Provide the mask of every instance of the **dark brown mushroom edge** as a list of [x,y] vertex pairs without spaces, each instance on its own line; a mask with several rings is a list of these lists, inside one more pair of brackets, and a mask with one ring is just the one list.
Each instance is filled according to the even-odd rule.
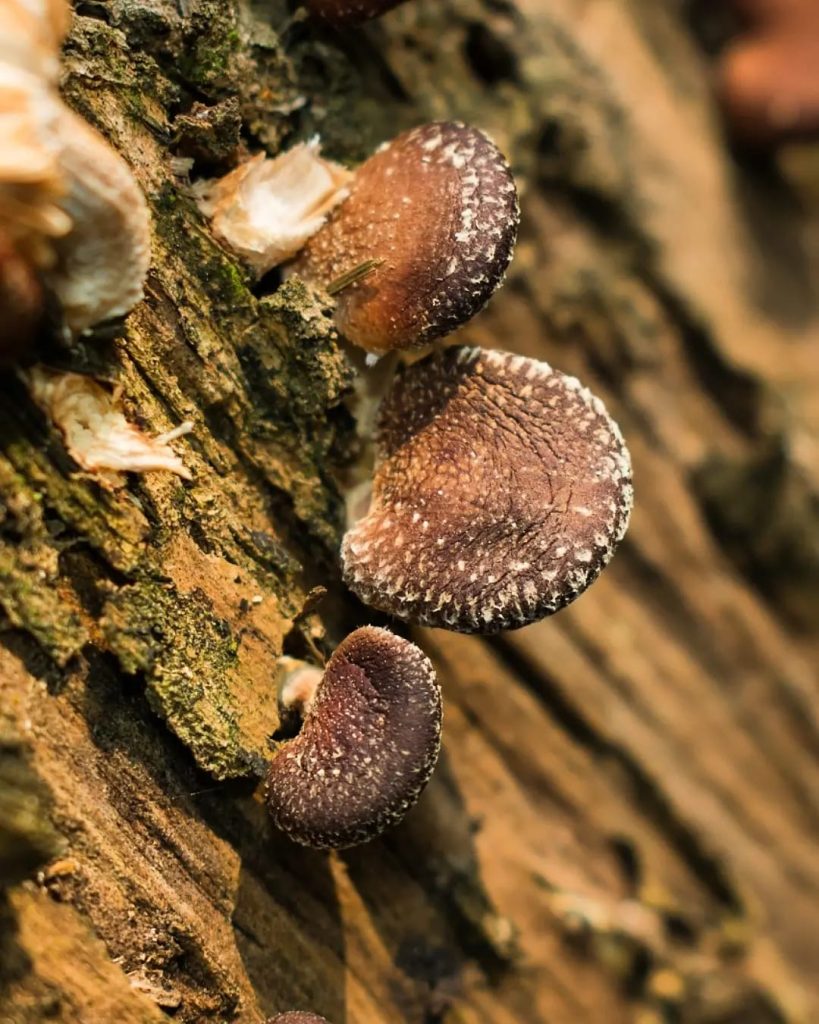
[[306,6],[312,15],[338,27],[346,25],[357,24],[380,16],[389,10],[397,6],[406,0],[306,0]]
[[433,667],[421,650],[411,643],[381,628],[363,627],[350,634],[333,652],[297,737],[280,745],[268,769],[266,800],[274,824],[296,842],[318,848],[343,848],[368,841],[399,822],[418,798],[431,775],[439,754],[442,716],[441,695]]
[[305,1011],[289,1011],[277,1015],[269,1019],[267,1024],[330,1024],[325,1018],[313,1013]]
[[519,220],[517,195],[510,169],[496,146],[478,130],[457,122],[428,124],[402,134],[371,157],[357,170],[349,197],[310,240],[290,269],[312,284],[327,288],[350,272],[373,261],[379,264],[369,274],[341,290],[337,296],[336,325],[350,342],[376,353],[422,345],[452,332],[482,309],[501,282],[512,256]]
[[377,427],[377,459],[369,512],[349,529],[342,543],[343,577],[349,587],[364,603],[414,623],[468,632],[490,633],[521,627],[559,610],[584,591],[610,560],[627,527],[632,503],[631,464],[623,437],[601,402],[578,382],[543,363],[504,352],[458,347],[430,356],[400,372],[380,409]]

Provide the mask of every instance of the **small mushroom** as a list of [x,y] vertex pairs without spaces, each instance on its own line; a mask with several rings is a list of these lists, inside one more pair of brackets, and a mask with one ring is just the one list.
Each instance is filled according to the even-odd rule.
[[355,24],[378,17],[387,11],[399,5],[405,0],[306,0],[306,5],[311,14],[326,21],[335,26]]
[[311,1012],[305,1011],[288,1011],[279,1014],[268,1020],[267,1024],[330,1024],[325,1018]]
[[540,362],[503,352],[459,347],[434,355],[403,370],[381,406],[377,428],[377,461],[369,512],[346,532],[342,546],[343,579],[366,604],[411,622],[469,632],[489,633],[524,626],[564,607],[588,587],[611,558],[627,527],[632,500],[630,458],[621,434],[600,400],[573,379]]
[[725,112],[737,137],[746,143],[761,146],[814,137],[819,133],[819,7],[814,0],[733,0],[747,20],[747,30],[728,46],[721,58],[718,90]]
[[298,736],[282,744],[273,756],[267,778],[267,806],[275,824],[298,843],[318,848],[340,848],[366,842],[398,822],[414,804],[431,776],[439,753],[442,711],[440,690],[431,663],[417,646],[383,629],[364,626],[346,637],[331,656]]
[[359,266],[370,264],[373,271],[343,289],[337,297],[336,322],[340,331],[352,342],[374,353],[422,345],[452,332],[481,309],[501,282],[512,256],[519,219],[517,195],[510,169],[494,144],[482,132],[457,122],[431,123],[405,132],[373,155],[357,170],[349,198],[314,236],[288,270],[325,289]]

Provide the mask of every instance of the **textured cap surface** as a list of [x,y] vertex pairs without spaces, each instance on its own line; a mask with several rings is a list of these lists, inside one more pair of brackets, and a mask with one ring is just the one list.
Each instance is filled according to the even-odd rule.
[[404,369],[379,410],[377,463],[370,512],[347,532],[341,547],[344,581],[365,603],[412,622],[462,631],[488,633],[524,626],[567,605],[597,577],[626,531],[632,500],[630,459],[620,432],[599,400],[575,380],[541,362],[502,352],[454,347]]
[[431,123],[404,133],[369,159],[357,171],[349,197],[310,241],[291,268],[303,278],[324,287],[368,260],[384,261],[370,275],[339,292],[335,319],[340,331],[352,342],[375,352],[420,345],[450,333],[482,308],[502,280],[513,251],[519,217],[515,185],[506,162],[494,144],[478,130],[456,123]]
[[400,821],[419,796],[434,768],[440,747],[441,695],[432,665],[418,647],[384,629],[363,627],[350,634],[332,654],[299,736],[281,746],[271,762],[267,782],[267,805],[275,824],[297,842],[314,847],[343,847],[365,842]]
[[305,1011],[289,1011],[277,1015],[269,1019],[268,1024],[330,1024],[325,1018],[313,1013]]
[[355,24],[377,17],[403,2],[405,0],[306,0],[306,6],[312,14],[325,20],[334,25]]

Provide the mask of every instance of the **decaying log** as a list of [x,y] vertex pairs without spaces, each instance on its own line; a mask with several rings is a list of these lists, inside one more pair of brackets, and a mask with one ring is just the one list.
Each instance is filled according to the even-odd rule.
[[[335,1024],[480,1024],[809,1022],[819,1017],[819,716],[813,626],[819,613],[819,294],[806,153],[763,167],[730,153],[710,94],[708,61],[684,5],[644,0],[413,0],[363,29],[338,35],[297,15],[281,0],[251,6],[232,0],[113,0],[78,4],[64,54],[64,96],[126,156],[153,209],[153,260],[145,297],[118,338],[91,337],[38,358],[118,384],[128,418],[157,434],[190,419],[195,429],[175,444],[193,480],[149,472],[114,490],[78,470],[14,371],[4,372],[0,408],[0,848],[0,1022],[261,1022],[280,1009],[311,1008]],[[459,118],[489,131],[512,162],[523,196],[522,238],[506,286],[460,339],[548,360],[599,391],[622,426],[634,456],[637,500],[631,531],[611,567],[577,604],[544,623],[488,640],[424,630],[414,637],[436,663],[445,691],[444,754],[429,789],[401,827],[370,845],[335,855],[299,849],[271,830],[258,795],[259,771],[278,721],[272,671],[278,654],[325,656],[354,625],[378,620],[340,587],[337,553],[343,513],[337,475],[356,453],[354,422],[344,403],[354,376],[323,297],[296,281],[257,284],[214,240],[191,195],[191,180],[228,170],[243,155],[320,134],[328,157],[354,163],[399,129],[434,118]]]

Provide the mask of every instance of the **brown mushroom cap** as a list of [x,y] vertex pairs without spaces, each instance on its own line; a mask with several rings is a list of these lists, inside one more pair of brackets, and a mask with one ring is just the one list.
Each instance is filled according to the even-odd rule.
[[387,11],[399,5],[405,0],[306,0],[306,5],[311,14],[337,26],[348,24],[355,24],[378,17]]
[[342,546],[343,579],[366,604],[412,622],[467,632],[489,633],[524,626],[562,608],[588,587],[611,558],[626,529],[632,501],[630,458],[620,432],[600,401],[574,379],[536,361],[507,353],[460,347],[449,349],[410,366],[398,377],[379,412],[376,466],[370,511],[346,533]]
[[400,135],[364,163],[356,173],[349,197],[309,242],[291,268],[303,278],[323,288],[368,260],[384,261],[372,273],[338,293],[336,325],[350,341],[376,353],[420,345],[447,334],[478,313],[500,283],[512,256],[519,218],[516,189],[509,167],[495,145],[483,133],[460,122],[427,124]]
[[267,806],[275,824],[297,842],[319,848],[352,846],[369,840],[400,821],[419,796],[430,777],[439,753],[442,711],[440,690],[431,664],[419,648],[384,629],[364,626],[346,637],[330,658],[298,737],[281,745],[270,765],[267,780]]
[[277,1015],[269,1019],[268,1024],[330,1024],[325,1018],[311,1012],[305,1011],[289,1011]]

